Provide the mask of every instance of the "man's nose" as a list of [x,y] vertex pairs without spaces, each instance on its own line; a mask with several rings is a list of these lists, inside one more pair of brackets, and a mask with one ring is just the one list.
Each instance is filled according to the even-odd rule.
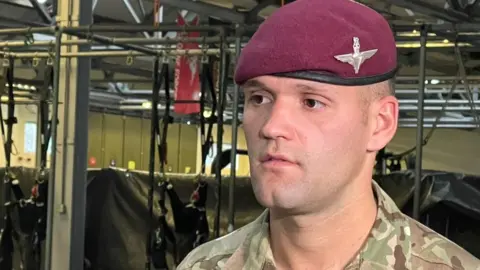
[[294,133],[293,122],[293,108],[284,102],[285,101],[278,100],[272,106],[264,124],[261,130],[261,135],[266,138],[273,139],[279,138],[290,139]]

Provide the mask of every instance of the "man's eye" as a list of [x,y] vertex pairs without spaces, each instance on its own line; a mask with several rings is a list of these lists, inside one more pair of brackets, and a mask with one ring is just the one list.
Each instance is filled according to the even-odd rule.
[[308,108],[317,109],[323,107],[324,105],[323,103],[317,100],[311,99],[305,99],[304,101],[304,105],[308,107]]
[[256,105],[260,105],[266,103],[270,102],[268,101],[270,100],[266,97],[261,95],[252,95],[249,100],[251,100],[249,101]]

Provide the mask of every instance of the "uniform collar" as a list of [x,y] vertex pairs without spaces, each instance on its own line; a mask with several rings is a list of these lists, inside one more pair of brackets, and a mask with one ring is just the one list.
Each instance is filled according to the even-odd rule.
[[[381,188],[374,180],[373,187],[374,193],[377,199],[377,213],[376,220],[362,248],[351,262],[345,269],[348,270],[361,269],[362,265],[368,265],[378,267],[393,267],[396,261],[400,261],[402,265],[409,266],[411,261],[411,249],[410,228],[409,223],[391,198]],[[243,244],[244,269],[257,269],[268,270],[275,269],[275,265],[269,241],[269,213],[267,209],[254,221],[256,229],[254,229]]]

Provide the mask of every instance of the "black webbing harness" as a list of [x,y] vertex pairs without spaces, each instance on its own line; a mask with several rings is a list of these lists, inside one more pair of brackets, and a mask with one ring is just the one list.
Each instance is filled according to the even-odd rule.
[[[216,113],[217,102],[213,79],[213,75],[211,69],[211,67],[208,62],[208,57],[203,54],[202,59],[201,91],[200,104],[201,109],[200,118],[200,125],[202,150],[202,162],[201,173],[205,175],[206,165],[206,159],[209,152],[213,144],[213,138],[212,134],[213,130],[213,126],[216,122],[215,111]],[[206,99],[207,89],[209,89],[212,101],[211,115],[206,119],[204,115]],[[205,135],[205,125],[208,121],[208,130]]]
[[[164,224],[160,219],[159,224],[156,229],[155,227],[153,219],[153,196],[155,188],[155,147],[156,147],[159,155],[161,178],[165,179],[165,166],[167,159],[167,140],[168,126],[172,121],[170,114],[170,104],[171,106],[170,93],[169,59],[164,55],[160,71],[160,57],[155,58],[153,73],[153,82],[151,110],[151,127],[150,150],[149,176],[150,184],[148,199],[149,216],[151,219],[147,240],[147,261],[144,269],[151,270],[151,263],[159,259],[158,258],[154,259],[152,257],[154,253],[154,248],[164,248],[164,245],[154,245],[161,239],[154,239],[154,236],[163,237],[162,235],[154,232],[165,231]],[[160,99],[160,89],[162,85],[162,81],[165,89],[166,105],[165,112],[162,121],[162,131],[160,128],[160,120],[158,114],[158,107]],[[166,254],[158,250],[155,250],[155,254]],[[164,181],[160,181],[159,187],[161,186]],[[160,217],[161,219],[165,217]]]
[[[15,103],[13,90],[14,74],[14,59],[4,59],[3,74],[7,80],[8,96],[8,115],[5,121],[7,127],[5,128],[2,121],[1,126],[6,158],[6,164],[4,180],[4,222],[2,228],[0,243],[0,269],[5,269],[9,270],[13,268],[12,258],[14,250],[13,243],[13,239],[21,241],[21,245],[22,261],[25,269],[41,269],[41,242],[45,239],[46,221],[46,215],[47,185],[46,180],[48,176],[46,169],[47,153],[51,130],[51,121],[48,121],[49,108],[48,106],[49,90],[53,82],[53,65],[48,65],[45,71],[44,85],[40,92],[41,96],[40,107],[39,113],[41,118],[40,129],[42,138],[41,143],[41,165],[39,174],[36,180],[35,192],[28,198],[26,198],[20,186],[15,174],[11,171],[11,158],[13,146],[12,134],[13,129],[13,125],[17,123],[15,115]],[[17,206],[19,219],[18,226],[24,237],[20,236],[13,226],[11,215],[14,206]],[[3,113],[0,107],[0,117],[3,121]],[[11,195],[12,191],[16,201],[12,201]]]
[[45,70],[44,83],[42,88],[40,91],[40,102],[39,106],[40,122],[41,144],[40,169],[42,170],[47,167],[47,154],[50,140],[51,136],[52,124],[52,120],[49,120],[49,105],[48,101],[50,97],[51,89],[53,87],[54,73],[54,69],[52,63],[47,62],[47,65]]
[[[2,107],[0,107],[1,130],[5,153],[5,158],[6,162],[3,186],[4,199],[3,210],[4,217],[2,227],[0,234],[0,269],[11,270],[13,266],[13,253],[14,251],[13,238],[16,234],[12,222],[11,216],[12,208],[15,204],[12,200],[11,195],[12,191],[19,202],[23,197],[23,195],[15,175],[11,169],[11,160],[13,145],[12,134],[13,136],[13,127],[17,122],[15,115],[15,104],[13,87],[14,77],[14,58],[5,58],[3,61],[3,78],[6,78],[6,84],[8,99],[8,106],[7,119],[4,119]],[[6,93],[0,93],[1,97]]]
[[35,223],[30,243],[32,250],[32,255],[34,258],[36,269],[41,269],[41,243],[46,239],[46,227],[47,211],[46,204],[48,196],[48,178],[49,174],[47,171],[47,156],[51,135],[53,119],[49,119],[49,105],[48,101],[53,87],[54,75],[54,69],[52,61],[47,61],[47,65],[45,71],[43,87],[40,90],[40,101],[39,105],[40,123],[37,124],[40,126],[41,145],[40,150],[40,166],[38,175],[36,179],[36,194],[34,194],[32,199],[35,205],[35,211],[34,215],[35,219]]

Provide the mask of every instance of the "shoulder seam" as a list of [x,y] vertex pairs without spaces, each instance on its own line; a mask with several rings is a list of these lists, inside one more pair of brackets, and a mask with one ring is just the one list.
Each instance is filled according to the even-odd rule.
[[226,251],[218,254],[209,254],[209,255],[202,258],[198,258],[198,259],[191,262],[186,266],[189,268],[190,268],[197,263],[203,261],[211,259],[213,257],[220,255],[227,255],[231,256],[235,253],[236,249],[231,249]]
[[412,257],[414,257],[424,262],[430,263],[433,264],[440,265],[446,267],[448,267],[448,269],[454,270],[456,269],[451,266],[450,266],[444,262],[440,261],[435,261],[429,260],[420,256],[421,255],[413,252],[412,253]]

